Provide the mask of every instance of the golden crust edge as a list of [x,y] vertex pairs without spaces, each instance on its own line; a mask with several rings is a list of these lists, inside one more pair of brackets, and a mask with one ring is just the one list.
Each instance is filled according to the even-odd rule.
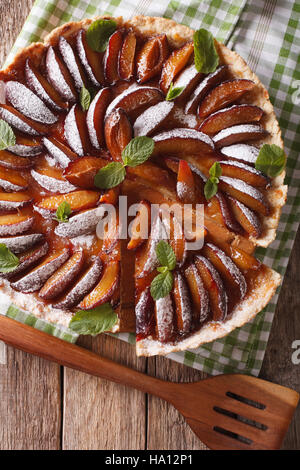
[[250,295],[245,298],[234,310],[230,318],[224,322],[220,323],[209,323],[203,326],[202,329],[176,344],[164,344],[156,340],[148,339],[141,340],[136,343],[137,356],[143,356],[164,355],[189,349],[195,349],[204,344],[222,338],[237,328],[241,327],[246,323],[253,319],[267,304],[273,296],[281,281],[281,276],[269,267],[265,266],[256,279],[256,287],[252,290]]

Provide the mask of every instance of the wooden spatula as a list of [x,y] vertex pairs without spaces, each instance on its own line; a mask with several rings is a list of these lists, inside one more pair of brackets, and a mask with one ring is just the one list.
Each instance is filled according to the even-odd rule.
[[77,370],[112,381],[133,387],[146,393],[150,393],[168,401],[182,414],[199,439],[212,449],[247,449],[279,449],[289,425],[299,399],[299,394],[288,388],[270,383],[253,377],[241,375],[221,375],[193,383],[173,383],[161,380],[136,371],[99,356],[92,352],[80,347],[66,342],[22,324],[16,321],[0,315],[0,339],[6,343],[24,351]]

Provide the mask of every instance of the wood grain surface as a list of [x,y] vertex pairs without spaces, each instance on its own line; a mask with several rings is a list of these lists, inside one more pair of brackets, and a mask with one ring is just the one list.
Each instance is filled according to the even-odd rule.
[[[161,400],[124,387],[58,366],[8,347],[6,364],[0,364],[0,450],[15,449],[175,449],[179,450],[204,449],[203,445],[196,437],[173,408]],[[300,274],[298,261],[300,257],[300,234],[298,234],[280,296],[271,335],[261,373],[261,377],[300,391],[300,365],[294,365],[291,361],[293,340],[300,340],[300,320],[299,316],[300,298]],[[204,374],[164,358],[137,359],[133,346],[108,336],[102,336],[94,340],[86,338],[80,343],[105,356],[137,369],[167,380],[180,381],[192,381],[204,378]],[[22,26],[35,0],[0,0],[0,23],[1,27],[0,64],[2,64]],[[300,449],[300,409],[298,409],[284,443],[284,449]]]

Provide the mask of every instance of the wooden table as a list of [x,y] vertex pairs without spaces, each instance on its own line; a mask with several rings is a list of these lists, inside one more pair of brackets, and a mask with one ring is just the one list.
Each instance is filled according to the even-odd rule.
[[[164,402],[151,396],[52,364],[46,361],[9,348],[7,348],[7,363],[0,366],[0,449],[175,449],[180,450],[203,449],[202,445],[175,410]],[[291,361],[292,343],[295,339],[300,339],[300,323],[299,312],[300,302],[298,261],[300,257],[300,232],[298,235],[280,297],[268,347],[260,377],[300,390],[300,365],[293,365]],[[205,374],[163,358],[137,359],[133,347],[121,341],[103,335],[96,340],[84,339],[83,345],[91,348],[100,354],[142,371],[161,378],[176,381],[192,381],[202,379]],[[35,0],[0,0],[1,41],[0,46],[0,64],[2,64],[25,20]],[[284,443],[284,449],[300,449],[300,409],[298,409]]]

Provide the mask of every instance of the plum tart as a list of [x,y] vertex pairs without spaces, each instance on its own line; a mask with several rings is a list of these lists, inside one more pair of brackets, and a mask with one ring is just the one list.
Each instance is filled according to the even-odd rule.
[[[193,348],[223,336],[252,319],[269,301],[280,282],[280,275],[258,261],[253,254],[256,246],[266,247],[274,240],[282,206],[285,202],[287,189],[284,185],[284,156],[280,130],[267,91],[240,56],[215,40],[204,30],[195,31],[167,19],[138,16],[130,19],[102,17],[69,23],[57,28],[40,43],[34,43],[19,52],[11,64],[0,72],[2,102],[0,106],[0,239],[1,290],[17,305],[30,311],[37,316],[72,328],[82,334],[96,334],[102,331],[136,331],[137,354],[146,356]],[[196,248],[190,249],[178,216],[172,209],[174,202],[180,208],[189,205],[191,221],[199,204],[203,209],[203,224],[196,238],[202,243]],[[146,224],[149,237],[136,232],[122,239],[118,235],[122,224],[120,196],[125,196],[138,209],[130,221],[136,228]],[[96,228],[105,215],[108,205],[115,207],[116,223],[99,238]],[[151,219],[153,204],[160,208]]]

